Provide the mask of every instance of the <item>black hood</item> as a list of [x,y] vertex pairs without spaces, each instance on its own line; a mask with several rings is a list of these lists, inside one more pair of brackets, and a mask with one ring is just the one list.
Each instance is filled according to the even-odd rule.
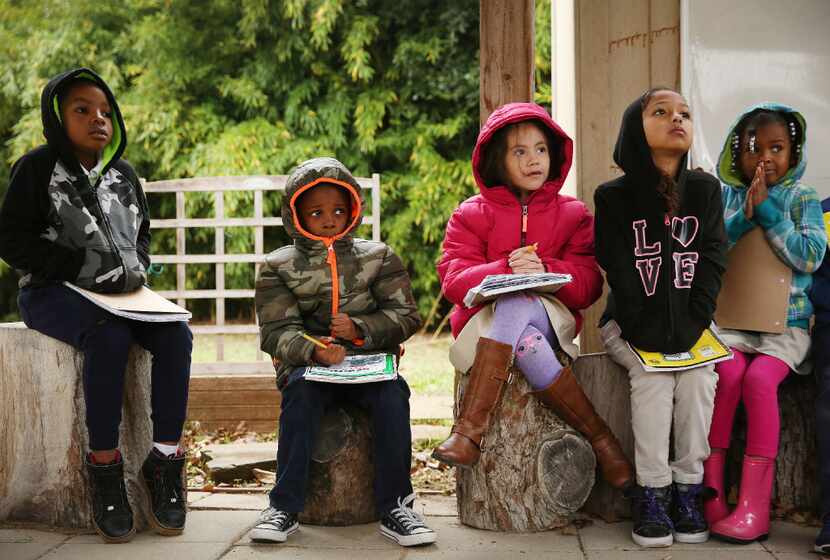
[[[643,125],[642,110],[642,95],[628,106],[623,115],[620,129],[613,153],[614,162],[624,171],[626,178],[625,185],[653,190],[660,181],[661,175],[653,160],[650,149],[647,142]],[[683,156],[679,166],[679,174],[683,176],[686,172],[688,153]],[[681,177],[676,177],[679,184]]]
[[45,87],[41,96],[41,112],[43,127],[43,133],[50,148],[54,150],[70,170],[80,171],[80,165],[62,124],[58,104],[58,93],[69,82],[77,78],[84,78],[96,83],[106,95],[112,111],[112,125],[113,133],[110,142],[101,155],[101,175],[110,167],[112,163],[120,158],[126,146],[127,140],[125,128],[120,109],[109,87],[101,77],[88,68],[76,68],[53,77]]

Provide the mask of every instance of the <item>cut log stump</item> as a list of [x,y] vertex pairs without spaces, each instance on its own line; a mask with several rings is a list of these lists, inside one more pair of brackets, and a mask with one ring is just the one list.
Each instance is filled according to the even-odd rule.
[[301,522],[313,525],[340,526],[370,523],[379,519],[375,506],[373,485],[374,475],[372,428],[370,414],[361,408],[344,405],[331,407],[323,418],[319,434],[312,454],[305,508],[298,518]]
[[[67,528],[91,528],[91,510],[84,456],[88,443],[82,382],[83,355],[68,345],[27,328],[21,323],[0,323],[0,521],[25,521]],[[147,526],[146,493],[138,482],[139,471],[152,443],[152,428],[150,420],[150,355],[140,347],[131,350],[126,374],[123,412],[120,434],[120,446],[124,459],[127,490],[135,515],[136,527],[140,530]]]
[[[476,528],[509,532],[532,532],[548,530],[566,525],[572,516],[585,502],[594,484],[595,456],[589,444],[583,437],[563,423],[553,412],[541,405],[518,370],[513,370],[513,382],[508,384],[493,414],[490,428],[486,434],[481,458],[472,469],[457,469],[457,496],[459,516],[462,523]],[[469,376],[457,374],[456,417]]]

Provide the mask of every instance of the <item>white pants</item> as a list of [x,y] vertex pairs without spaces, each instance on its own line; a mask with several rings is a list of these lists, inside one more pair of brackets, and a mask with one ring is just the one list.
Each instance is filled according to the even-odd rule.
[[[631,388],[632,429],[635,441],[635,460],[637,481],[640,486],[663,487],[675,482],[687,484],[700,484],[703,479],[703,462],[709,455],[708,435],[711,423],[715,391],[718,377],[713,365],[676,372],[646,372],[633,355],[624,340],[620,337],[621,331],[617,323],[611,320],[602,327],[601,336],[608,355],[616,362],[628,370]],[[674,461],[669,462],[669,451],[672,420],[674,421]]]

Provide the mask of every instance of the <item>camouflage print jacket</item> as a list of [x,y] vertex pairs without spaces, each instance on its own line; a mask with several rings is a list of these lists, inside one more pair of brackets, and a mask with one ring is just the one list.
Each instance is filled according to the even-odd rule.
[[[411,336],[421,323],[411,290],[409,277],[397,255],[386,244],[351,237],[351,233],[360,223],[363,202],[358,184],[341,162],[331,158],[316,158],[299,165],[289,177],[282,205],[283,224],[295,244],[280,248],[267,256],[257,278],[255,300],[261,335],[261,349],[274,358],[278,385],[282,386],[292,368],[312,363],[313,344],[301,336],[302,331],[317,337],[329,335],[332,314],[339,312],[348,314],[360,330],[361,338],[354,341],[337,340],[350,354],[384,352],[396,353],[399,344]],[[297,219],[294,204],[299,195],[322,181],[338,184],[352,195],[350,222],[345,231],[332,238],[315,237],[303,229]]]
[[[0,212],[0,256],[21,273],[20,286],[38,286],[67,281],[96,292],[117,293],[132,291],[144,284],[149,263],[150,224],[146,199],[137,176],[130,164],[120,158],[126,146],[126,133],[118,105],[105,82],[91,70],[80,68],[62,74],[50,81],[44,89],[41,100],[42,119],[47,143],[27,153],[13,165],[9,187]],[[99,164],[87,174],[80,165],[61,122],[57,100],[60,89],[75,78],[83,78],[96,83],[108,97],[112,115],[113,136],[101,154]]]

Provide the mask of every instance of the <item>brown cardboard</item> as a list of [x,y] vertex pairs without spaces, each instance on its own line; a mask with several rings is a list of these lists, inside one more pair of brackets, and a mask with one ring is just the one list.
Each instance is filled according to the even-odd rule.
[[181,307],[161,296],[144,286],[132,292],[115,294],[102,294],[79,288],[75,285],[74,288],[93,300],[115,309],[148,313],[188,313],[187,309]]
[[728,254],[728,262],[717,304],[715,319],[717,326],[724,328],[772,333],[780,333],[785,331],[792,274],[791,269],[776,256],[769,245],[761,227],[756,227],[741,237]]

